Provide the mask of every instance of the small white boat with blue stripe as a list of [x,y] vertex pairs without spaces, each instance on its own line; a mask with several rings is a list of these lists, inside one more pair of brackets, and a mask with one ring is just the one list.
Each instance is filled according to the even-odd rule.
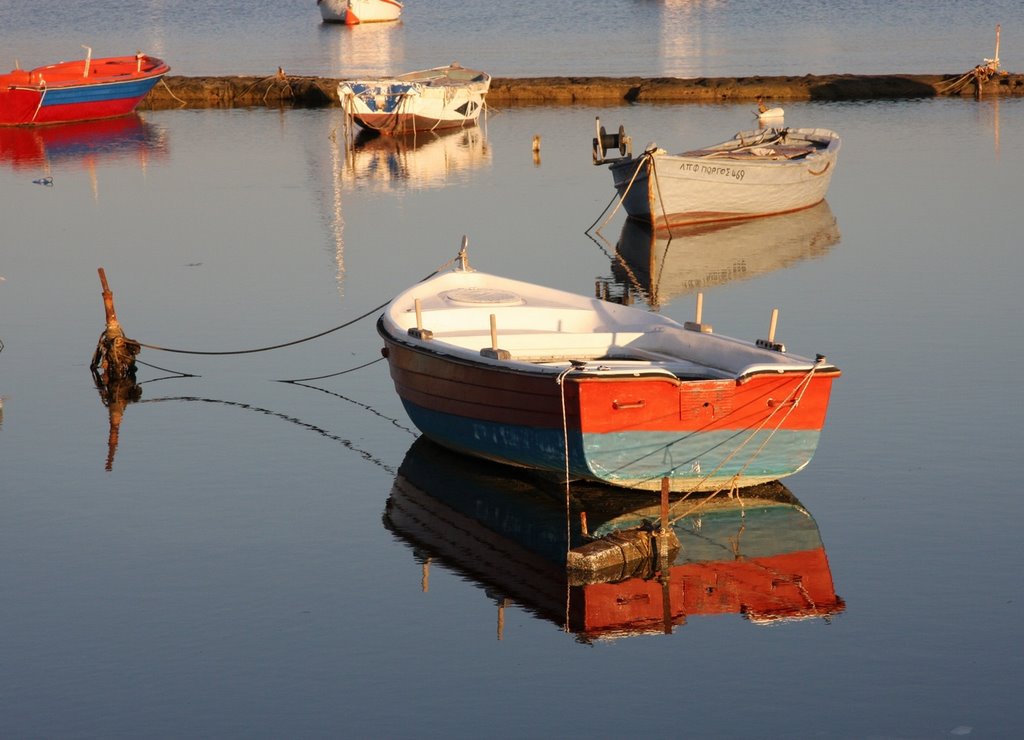
[[465,68],[456,63],[445,66],[411,72],[392,77],[364,80],[348,80],[339,82],[338,95],[346,116],[364,128],[388,135],[398,135],[423,131],[436,131],[475,125],[484,107],[484,101],[491,85],[491,75],[481,71]]

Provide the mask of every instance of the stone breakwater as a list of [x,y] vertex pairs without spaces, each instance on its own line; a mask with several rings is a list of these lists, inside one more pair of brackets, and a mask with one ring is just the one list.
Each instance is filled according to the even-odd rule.
[[[558,77],[526,78],[493,78],[487,101],[494,107],[509,106],[593,104],[607,105],[645,102],[668,103],[696,102],[717,103],[752,101],[762,97],[767,101],[900,99],[934,97],[995,97],[1024,95],[1024,74],[998,74],[986,81],[971,80],[968,73],[959,75],[853,75],[845,74],[792,77],[666,78]],[[340,105],[337,94],[338,79],[290,75],[280,72],[269,76],[198,77],[168,76],[150,92],[139,107],[143,109],[252,107],[256,106],[327,107]]]

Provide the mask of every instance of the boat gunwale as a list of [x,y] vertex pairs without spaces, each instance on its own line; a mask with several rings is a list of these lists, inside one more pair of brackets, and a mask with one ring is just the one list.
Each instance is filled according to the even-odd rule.
[[[152,67],[130,72],[112,72],[95,69],[96,65],[111,64],[115,63],[129,67],[135,66],[137,62],[136,56],[128,56],[97,58],[90,61],[90,76],[78,74],[74,77],[68,76],[53,82],[45,80],[45,72],[57,70],[64,71],[86,63],[85,59],[68,61],[45,65],[28,70],[14,70],[0,75],[0,94],[5,90],[22,90],[36,92],[104,86],[136,82],[166,75],[171,69],[169,65],[161,59],[143,54],[142,60],[154,63]],[[14,77],[19,71],[30,77],[28,82],[7,83],[5,78]],[[34,76],[39,82],[32,82]]]
[[595,359],[576,359],[533,361],[512,358],[505,360],[475,354],[471,351],[446,342],[443,349],[431,347],[430,343],[444,340],[418,340],[398,336],[383,329],[383,317],[378,322],[378,331],[382,338],[411,351],[434,357],[446,362],[476,368],[486,367],[489,371],[539,377],[556,377],[577,362],[584,362],[564,377],[566,382],[609,382],[661,380],[678,386],[706,382],[733,382],[739,386],[759,376],[784,377],[790,375],[805,375],[813,370],[816,376],[838,377],[843,373],[838,367],[829,363],[818,366],[813,362],[783,366],[756,365],[747,367],[739,374],[720,377],[705,375],[688,375],[671,370],[672,360],[654,360],[626,357],[603,357]]
[[[837,376],[842,372],[820,355],[815,359],[782,351],[730,336],[695,331],[667,317],[555,289],[484,273],[454,271],[435,276],[408,289],[395,297],[378,319],[377,328],[382,337],[412,350],[469,366],[480,367],[532,376],[557,376],[576,364],[569,376],[573,381],[605,379],[660,378],[681,384],[728,380],[742,384],[759,375],[805,374],[811,372]],[[548,338],[544,348],[565,347],[567,337],[595,338],[592,347],[603,348],[601,353],[567,350],[542,354],[522,352],[516,358],[514,349],[504,359],[483,354],[490,339],[477,331],[460,334],[462,343],[448,332],[432,332],[429,339],[413,337],[409,319],[418,293],[425,293],[424,286],[434,283],[437,287],[431,291],[438,298],[450,291],[449,284],[460,284],[455,275],[477,275],[470,282],[501,286],[520,295],[525,287],[538,290],[530,305],[492,307],[512,313],[526,309],[538,309],[543,313],[572,310],[593,316],[601,305],[628,316],[634,311],[653,321],[655,325],[622,323],[611,330],[592,331],[510,330],[503,333],[505,337],[530,338]],[[667,352],[676,337],[685,341],[695,340],[734,354],[732,366],[711,364],[705,355]],[[428,308],[422,313],[440,312],[457,315],[461,312],[488,310],[487,304],[479,306]],[[640,341],[649,337],[669,342],[669,347],[641,346]],[[622,344],[611,343],[620,336],[629,340]],[[469,339],[479,339],[475,348],[468,346]],[[599,341],[602,335],[610,335],[604,345]]]

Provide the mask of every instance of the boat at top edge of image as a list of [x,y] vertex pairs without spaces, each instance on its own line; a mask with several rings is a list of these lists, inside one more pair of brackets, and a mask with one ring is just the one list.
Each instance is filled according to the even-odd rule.
[[396,391],[413,423],[430,439],[458,452],[560,476],[646,490],[661,490],[664,478],[671,490],[708,491],[750,486],[790,476],[810,463],[824,426],[831,388],[841,371],[822,355],[811,358],[789,353],[774,337],[774,323],[768,339],[751,342],[713,333],[711,326],[697,322],[680,323],[657,313],[468,269],[463,250],[458,268],[423,280],[400,294],[388,305],[377,324]]
[[[747,491],[743,497],[680,502],[674,506],[693,506],[671,525],[680,545],[670,563],[652,563],[587,574],[567,570],[567,533],[572,548],[658,521],[660,507],[645,497],[631,497],[628,503],[600,484],[573,493],[568,528],[564,489],[503,466],[454,454],[421,437],[409,448],[396,476],[382,516],[385,527],[414,549],[426,569],[433,560],[481,586],[502,605],[508,598],[534,615],[558,625],[585,641],[670,632],[693,617],[735,613],[754,624],[832,618],[845,610],[845,601],[837,594],[827,555],[816,521],[791,491],[778,481]],[[589,533],[581,532],[582,521],[589,522]]]
[[657,229],[649,223],[625,218],[611,264],[614,280],[627,290],[641,293],[652,307],[661,306],[675,298],[735,281],[746,280],[824,256],[842,238],[837,221],[826,199],[817,204],[793,213],[757,218]]
[[112,118],[132,113],[142,99],[171,68],[161,60],[141,53],[130,56],[92,58],[90,49],[85,59],[53,64],[29,70],[17,69],[0,76],[0,126],[33,126]]
[[[614,187],[628,215],[663,228],[789,213],[813,206],[825,198],[836,166],[841,140],[836,132],[820,128],[767,128],[740,132],[727,141],[674,155],[653,143],[635,158],[632,153],[632,142],[621,126],[618,134],[606,134],[598,121],[598,136],[592,140],[594,165],[607,165],[612,175]],[[621,156],[608,159],[604,156],[613,148],[618,148]]]
[[363,23],[398,21],[404,5],[396,0],[316,0],[323,20],[329,23],[341,23],[347,25],[358,25]]
[[370,129],[386,135],[393,135],[424,131],[436,131],[475,125],[484,107],[484,100],[490,88],[491,75],[478,70],[468,69],[454,63],[449,65],[411,72],[392,77],[341,81],[338,86],[338,95],[345,115],[364,129]]

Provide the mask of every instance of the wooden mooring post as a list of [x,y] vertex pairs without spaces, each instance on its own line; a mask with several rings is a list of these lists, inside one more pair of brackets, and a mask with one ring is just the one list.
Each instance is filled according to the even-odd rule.
[[140,343],[125,337],[117,318],[112,295],[103,268],[98,268],[103,292],[103,300],[106,319],[106,327],[99,340],[90,365],[96,387],[109,415],[108,448],[105,470],[112,470],[119,439],[119,431],[126,406],[141,397],[141,389],[135,382],[135,358],[141,349]]
[[135,358],[142,348],[139,343],[126,337],[117,319],[112,292],[109,287],[104,269],[100,267],[98,271],[103,290],[102,294],[106,320],[106,327],[99,340],[89,368],[105,384],[134,377],[136,369]]

